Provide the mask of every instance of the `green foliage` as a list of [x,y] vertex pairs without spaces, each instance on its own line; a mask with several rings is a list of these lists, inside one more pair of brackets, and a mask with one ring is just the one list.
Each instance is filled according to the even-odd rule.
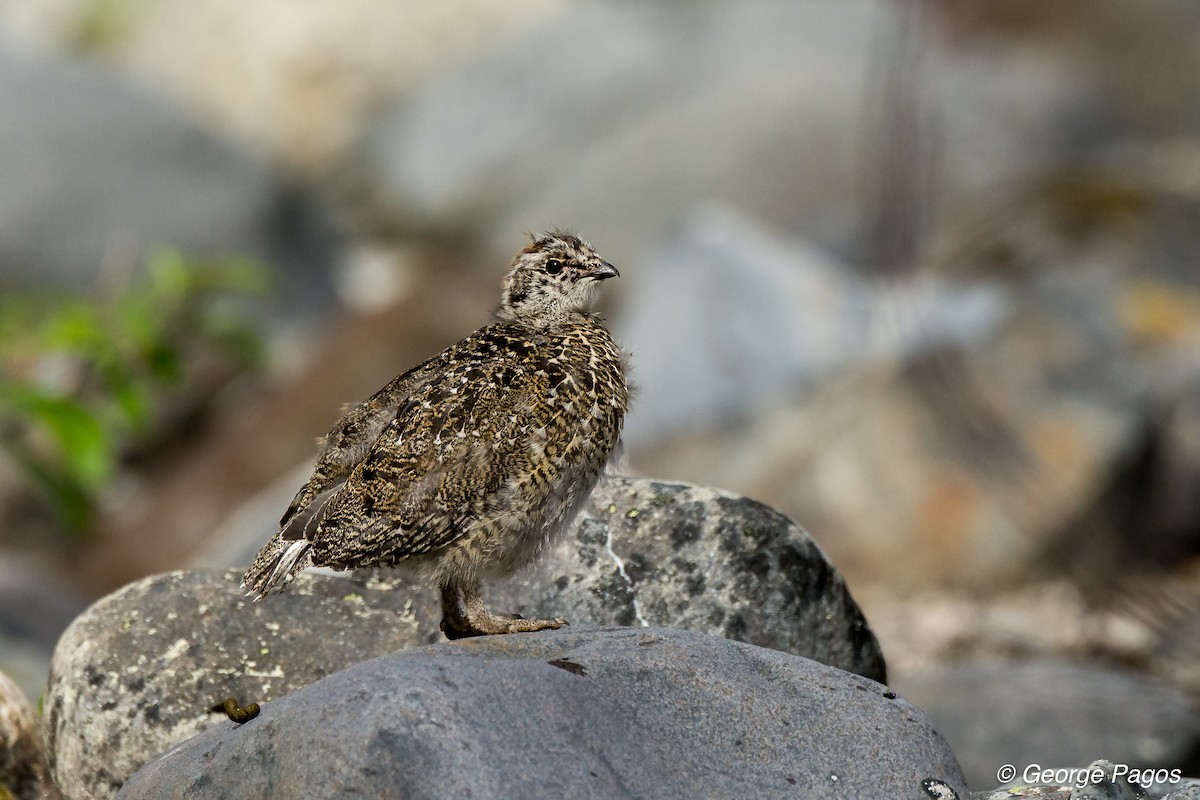
[[212,351],[245,367],[259,361],[261,341],[236,299],[248,293],[265,293],[269,274],[260,264],[237,260],[202,262],[187,259],[178,252],[167,250],[151,255],[142,278],[114,297],[98,299],[64,294],[11,294],[0,296],[0,447],[30,482],[48,498],[68,531],[81,532],[90,520],[98,494],[116,472],[123,449],[151,426],[160,400],[186,383],[190,361],[201,351]]

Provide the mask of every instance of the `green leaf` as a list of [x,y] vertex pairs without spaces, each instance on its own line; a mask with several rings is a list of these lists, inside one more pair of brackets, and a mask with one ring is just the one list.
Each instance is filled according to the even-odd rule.
[[26,450],[8,443],[5,448],[36,489],[45,495],[66,529],[75,534],[82,532],[90,520],[94,507],[92,490],[67,473],[56,470]]
[[114,390],[114,406],[119,417],[130,430],[139,430],[145,427],[151,417],[151,404],[147,389],[135,381],[128,381]]
[[49,433],[55,442],[67,470],[80,485],[97,486],[107,478],[112,471],[114,458],[112,441],[98,419],[87,407],[72,399],[61,397],[29,386],[10,386],[4,394],[10,409]]
[[59,307],[46,317],[40,328],[40,345],[48,350],[60,350],[77,353],[86,353],[103,343],[105,335],[104,327],[97,309],[78,299],[71,299],[61,303]]

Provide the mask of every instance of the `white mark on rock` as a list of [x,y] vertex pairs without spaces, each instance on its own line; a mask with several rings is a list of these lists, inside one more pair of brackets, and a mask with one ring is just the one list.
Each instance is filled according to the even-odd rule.
[[632,606],[636,620],[643,627],[649,627],[649,623],[642,614],[633,584],[626,571],[624,561],[615,552],[612,545],[612,525],[607,526],[605,549],[616,566],[618,573],[628,587],[632,598]]
[[[268,671],[256,670],[251,668],[244,670],[238,673],[246,676],[267,679],[284,678],[282,667],[277,665],[272,670]],[[247,664],[252,663],[247,661]]]
[[187,649],[189,644],[186,639],[180,638],[171,645],[163,655],[163,659],[167,661],[173,660],[183,653]]

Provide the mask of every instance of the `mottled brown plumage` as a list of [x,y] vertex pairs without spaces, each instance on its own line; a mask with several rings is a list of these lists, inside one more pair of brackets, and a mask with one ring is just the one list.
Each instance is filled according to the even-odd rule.
[[479,594],[483,576],[506,573],[532,560],[577,514],[617,447],[628,400],[623,357],[605,328],[586,308],[598,282],[619,274],[585,242],[565,231],[539,235],[512,260],[495,321],[398,377],[366,401],[349,409],[324,441],[314,472],[282,517],[280,530],[262,550],[243,578],[242,588],[255,598],[287,585],[302,569],[315,565],[344,569],[414,562],[442,589],[443,630],[451,637],[557,628],[566,620],[531,620],[491,614]]

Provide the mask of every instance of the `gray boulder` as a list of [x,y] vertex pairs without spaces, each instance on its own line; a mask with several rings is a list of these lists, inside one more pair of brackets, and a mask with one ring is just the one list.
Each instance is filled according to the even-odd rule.
[[173,745],[226,718],[219,707],[228,696],[244,703],[276,697],[364,659],[412,645],[418,639],[417,625],[402,595],[364,591],[346,579],[304,575],[292,586],[286,602],[252,603],[237,593],[238,572],[176,572],[144,579],[98,601],[66,630],[56,648],[44,702],[47,747],[53,777],[65,796],[77,800],[111,797],[132,773]]
[[[337,575],[305,573],[284,593],[250,604],[236,590],[241,570],[175,572],[139,581],[98,602],[71,625],[56,648],[45,705],[53,771],[68,798],[109,798],[134,771],[173,745],[223,721],[219,705],[230,695],[243,702],[272,700],[355,663],[404,648],[443,640],[436,590],[413,579],[374,578],[362,583]],[[883,682],[887,676],[880,648],[840,576],[803,530],[766,506],[728,493],[686,485],[622,478],[609,480],[594,493],[576,531],[534,568],[491,587],[489,600],[494,610],[532,615],[563,615],[576,624],[676,627],[731,638],[800,655]]]
[[[839,573],[804,529],[765,505],[733,493],[681,483],[612,476],[595,489],[575,529],[541,561],[508,580],[486,587],[493,610],[529,616],[554,616],[601,625],[654,625],[714,634],[800,655],[886,683],[886,670],[880,646]],[[379,573],[366,578],[369,588],[386,588],[407,599],[423,633],[416,643],[439,641],[440,606],[431,588],[403,573]],[[224,564],[247,564],[266,537],[261,532],[245,537],[252,524],[231,532],[233,540],[215,546]],[[273,525],[279,508],[269,504],[256,512],[263,528]],[[279,495],[286,504],[294,489]]]
[[[808,392],[855,369],[892,364],[939,347],[969,345],[990,336],[1012,310],[1000,284],[983,281],[957,285],[928,275],[883,283],[866,280],[845,261],[809,242],[783,235],[734,208],[709,203],[689,210],[676,233],[654,249],[653,256],[636,270],[639,286],[628,294],[612,329],[621,341],[636,345],[636,375],[652,376],[638,392],[636,408],[623,432],[632,453],[722,422],[742,419],[756,410],[791,399],[798,389]],[[774,448],[801,446],[783,437]],[[718,308],[721,325],[712,324]]]
[[928,798],[922,782],[937,779],[967,796],[953,755],[919,710],[874,682],[801,658],[719,638],[669,630],[619,628],[491,637],[391,654],[351,667],[265,706],[260,716],[241,725],[228,721],[174,749],[138,773],[117,795],[125,800],[176,798],[367,797],[581,798],[686,797]]
[[576,530],[539,564],[492,590],[493,607],[530,616],[563,615],[569,620],[604,625],[650,625],[708,633],[796,654],[886,683],[885,663],[879,645],[839,573],[804,529],[772,509],[740,495],[687,484],[632,478],[613,478],[603,483],[593,494]]

